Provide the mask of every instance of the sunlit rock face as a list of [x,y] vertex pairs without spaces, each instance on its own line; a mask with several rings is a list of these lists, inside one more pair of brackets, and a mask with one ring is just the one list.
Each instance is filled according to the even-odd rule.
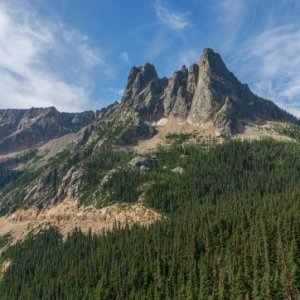
[[228,134],[232,135],[243,131],[244,127],[244,122],[260,122],[266,120],[286,121],[297,122],[296,118],[277,107],[273,102],[261,98],[253,94],[247,85],[240,82],[227,68],[219,54],[210,49],[204,49],[199,64],[193,64],[188,68],[184,66],[173,74],[171,78],[159,78],[154,66],[148,63],[141,67],[133,67],[130,72],[122,100],[120,104],[125,110],[129,107],[135,111],[142,120],[149,122],[156,122],[162,118],[166,118],[172,116],[189,123],[195,125],[211,121],[220,133]]

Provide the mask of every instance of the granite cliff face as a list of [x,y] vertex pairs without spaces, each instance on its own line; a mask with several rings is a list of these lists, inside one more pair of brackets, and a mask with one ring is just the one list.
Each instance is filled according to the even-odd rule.
[[51,139],[73,132],[77,132],[83,127],[89,124],[95,120],[95,113],[91,111],[80,113],[59,113],[53,106],[48,108],[15,109],[10,109],[0,110],[0,154],[18,151],[38,146]]
[[142,120],[149,122],[157,121],[162,118],[167,118],[172,116],[182,121],[183,120],[191,124],[196,125],[210,121],[221,134],[227,134],[232,135],[243,131],[245,122],[259,123],[265,121],[276,121],[297,122],[297,119],[279,108],[273,102],[261,98],[253,94],[247,85],[240,82],[227,68],[220,55],[209,49],[205,49],[200,59],[199,65],[195,64],[186,69],[185,65],[170,78],[159,78],[154,66],[148,63],[141,67],[133,67],[130,72],[122,101],[120,105],[124,111],[130,107],[134,110]]
[[245,124],[254,123],[258,124],[267,121],[278,121],[298,123],[297,119],[279,108],[272,102],[254,95],[246,84],[242,84],[227,68],[220,55],[209,49],[204,49],[199,64],[193,64],[188,68],[184,66],[169,78],[159,78],[154,66],[148,63],[140,67],[133,67],[130,72],[124,94],[120,103],[116,102],[96,112],[91,111],[80,113],[60,113],[53,107],[46,108],[16,109],[0,110],[0,155],[39,146],[49,140],[69,133],[78,131],[85,126],[90,125],[84,135],[86,142],[93,131],[93,124],[110,121],[123,124],[123,130],[120,136],[124,140],[124,144],[131,144],[155,135],[155,128],[150,125],[164,118],[172,117],[181,122],[196,126],[210,122],[217,134],[232,135],[243,132]]

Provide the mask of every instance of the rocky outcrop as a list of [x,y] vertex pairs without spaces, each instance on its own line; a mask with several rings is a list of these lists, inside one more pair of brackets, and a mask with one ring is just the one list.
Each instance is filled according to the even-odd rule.
[[163,105],[161,99],[162,94],[167,83],[167,79],[159,79],[156,71],[154,66],[148,63],[143,66],[138,68],[134,67],[131,70],[128,79],[127,86],[126,86],[122,100],[122,105],[124,108],[128,107],[133,109],[138,112],[139,116],[142,120],[154,121],[160,118],[163,114]]
[[[84,173],[80,170],[74,168],[76,167],[72,167],[67,171],[55,168],[46,170],[36,178],[32,178],[32,180],[22,187],[22,185],[8,192],[5,197],[2,197],[0,204],[0,210],[6,211],[5,213],[14,211],[18,207],[36,206],[40,208],[47,208],[61,202],[66,198],[72,198],[77,199],[80,195],[80,186],[82,179]],[[19,199],[23,200],[19,203],[14,203],[17,205],[12,205],[15,201],[15,199]]]
[[155,163],[155,157],[152,156],[148,157],[144,157],[136,156],[138,157],[134,157],[128,164],[131,169],[135,171],[147,171],[154,167]]
[[188,122],[193,125],[202,124],[206,122],[212,122],[216,130],[220,134],[227,134],[232,135],[243,131],[245,122],[249,123],[257,123],[265,121],[276,121],[299,122],[296,118],[276,106],[273,102],[261,98],[253,94],[247,85],[240,82],[227,68],[220,55],[209,49],[205,49],[200,59],[199,65],[194,64],[188,69],[184,66],[169,79],[164,78],[160,79],[153,65],[148,63],[141,67],[133,67],[130,72],[126,88],[120,105],[123,111],[127,109],[133,109],[142,120],[152,123],[162,118],[167,118],[171,116]]
[[78,198],[79,194],[79,189],[81,181],[81,179],[83,175],[81,171],[75,170],[73,169],[75,168],[71,168],[63,178],[60,184],[56,194],[52,201],[53,203],[57,203],[63,200],[68,197],[69,198]]
[[182,174],[184,173],[184,169],[181,167],[176,167],[172,169],[171,168],[171,172],[175,173]]
[[21,110],[19,109],[10,109],[0,110],[0,154],[19,151],[38,146],[45,143],[49,140],[73,132],[77,132],[85,126],[92,123],[95,119],[95,112],[90,111],[79,113],[59,113],[53,106],[48,108],[34,108]]

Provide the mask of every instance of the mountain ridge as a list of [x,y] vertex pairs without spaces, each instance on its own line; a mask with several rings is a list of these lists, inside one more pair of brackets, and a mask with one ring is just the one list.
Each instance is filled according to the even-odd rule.
[[29,148],[39,146],[51,139],[56,138],[69,133],[78,131],[85,126],[88,125],[96,119],[96,116],[94,112],[90,111],[79,113],[72,113],[58,112],[55,107],[49,107],[45,108],[15,109],[0,109],[0,154],[4,154],[28,149]]
[[[165,118],[175,118],[177,123],[183,122],[196,127],[210,122],[216,135],[232,136],[244,132],[246,124],[262,124],[269,121],[289,122],[299,124],[299,120],[289,113],[281,109],[271,101],[262,98],[252,93],[247,84],[242,84],[233,73],[229,71],[219,54],[206,47],[201,55],[199,64],[193,64],[188,68],[184,65],[170,77],[159,78],[155,66],[148,62],[139,67],[131,67],[123,95],[120,102],[115,102],[97,111],[88,111],[80,113],[69,113],[59,112],[53,107],[45,108],[15,109],[0,110],[0,155],[39,146],[50,140],[72,132],[77,132],[85,127],[91,127],[96,124],[109,121],[126,123],[128,119],[134,119],[134,130],[126,135],[127,144],[136,143],[140,140],[147,139],[156,134],[155,126],[150,126]],[[84,136],[87,140],[87,130]],[[94,130],[90,129],[90,134]]]

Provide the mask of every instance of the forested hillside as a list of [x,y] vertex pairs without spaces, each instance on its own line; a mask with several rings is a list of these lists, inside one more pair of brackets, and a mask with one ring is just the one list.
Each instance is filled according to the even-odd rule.
[[[285,299],[300,299],[300,147],[298,143],[283,143],[267,140],[256,142],[240,142],[232,141],[209,148],[202,145],[183,145],[176,139],[170,147],[157,149],[151,156],[154,162],[148,171],[136,171],[121,167],[117,169],[111,179],[102,188],[111,200],[123,202],[135,201],[141,192],[140,187],[144,189],[144,203],[164,214],[166,218],[146,228],[137,226],[130,228],[117,229],[104,235],[84,235],[77,231],[63,241],[58,231],[53,228],[30,237],[26,240],[11,247],[1,257],[2,262],[12,262],[0,282],[0,299]],[[116,158],[114,151],[106,151],[106,160],[93,158],[86,165],[87,170],[85,182],[86,190],[92,190],[96,187],[95,177],[101,165],[109,163],[111,154],[114,162]],[[122,157],[132,157],[131,151],[118,158],[122,163]],[[85,202],[90,199],[87,193]]]

